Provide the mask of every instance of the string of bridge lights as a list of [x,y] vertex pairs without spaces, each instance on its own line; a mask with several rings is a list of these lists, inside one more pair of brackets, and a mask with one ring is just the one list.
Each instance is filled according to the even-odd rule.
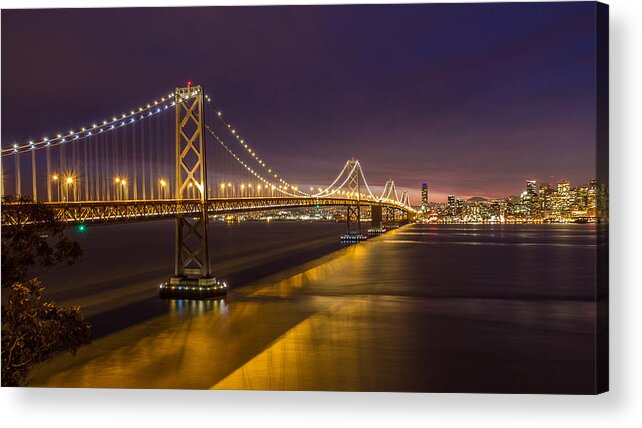
[[[327,188],[323,191],[318,193],[319,194],[315,194],[315,196],[325,197],[330,196],[340,191],[341,191],[342,187],[346,184],[351,177],[353,172],[354,172],[358,165],[359,164],[355,164],[347,175],[345,179],[342,183],[341,185],[340,185],[332,191],[330,192],[327,191],[332,185]],[[345,167],[344,168],[340,174],[335,181],[335,183],[336,183],[343,173],[344,170],[345,172]],[[346,166],[349,165],[349,161],[348,163],[347,161]]]
[[[166,96],[140,107],[136,110],[131,110],[129,114],[123,112],[120,117],[115,116],[110,120],[103,120],[101,125],[93,122],[91,126],[83,127],[78,131],[71,130],[66,134],[57,134],[52,138],[44,137],[39,141],[30,141],[22,145],[14,144],[12,148],[2,149],[1,153],[2,157],[20,154],[82,140],[97,135],[118,129],[124,126],[146,119],[188,99],[193,97],[199,93],[198,87],[194,87],[185,95],[176,100],[177,94],[173,92]],[[360,175],[371,198],[378,200],[386,199],[383,194],[380,198],[374,196],[369,186],[358,161],[348,175],[346,179],[338,188],[331,192],[328,192],[338,181],[348,166],[348,162],[331,185],[315,194],[309,194],[300,190],[280,177],[252,150],[232,124],[223,117],[222,111],[216,108],[209,95],[203,94],[205,98],[217,117],[228,131],[246,151],[267,173],[281,184],[277,186],[260,175],[236,155],[213,131],[209,126],[205,124],[208,130],[221,145],[249,172],[265,184],[286,195],[294,197],[303,196],[328,196],[334,194],[344,186],[354,170],[358,165]],[[395,189],[395,201],[400,202]],[[296,194],[291,193],[286,190],[291,188]],[[389,186],[388,193],[393,191]]]
[[343,168],[333,182],[328,186],[324,189],[322,191],[319,187],[319,192],[315,194],[314,195],[314,196],[318,196],[326,194],[339,180],[342,176],[345,171],[348,167],[350,162],[346,161]]
[[359,161],[356,161],[359,166],[359,171],[370,197],[376,200],[377,199],[372,192],[368,184],[362,169]]
[[378,201],[384,198],[377,198],[372,192],[368,184],[362,169],[360,162],[357,160],[352,168],[341,185],[330,191],[333,187],[340,179],[350,164],[348,160],[339,174],[333,182],[327,187],[323,190],[313,196],[330,196],[340,191],[350,178],[354,171],[358,169],[358,173],[363,181],[364,185],[368,192],[368,196],[364,193],[364,197],[365,196]]
[[[380,199],[390,200],[394,200],[398,202],[399,202],[398,194],[397,194],[395,185],[394,180],[389,180],[386,184],[382,193],[382,195]],[[391,198],[393,190],[394,190],[394,194],[395,198],[393,199]],[[386,192],[387,189],[387,194]]]
[[[170,93],[169,95],[144,105],[135,110],[131,110],[129,114],[123,112],[119,117],[115,116],[110,120],[104,120],[101,122],[94,122],[91,126],[83,127],[78,131],[71,130],[66,134],[57,134],[52,138],[44,137],[39,141],[30,141],[22,145],[14,144],[12,148],[2,149],[2,156],[8,156],[56,146],[72,142],[76,142],[97,135],[118,129],[122,127],[147,118],[166,110],[171,107],[175,106],[175,93]],[[178,102],[182,102],[185,98],[183,98]]]
[[[206,100],[218,118],[223,124],[228,131],[256,162],[269,174],[281,183],[286,189],[291,188],[301,195],[294,195],[287,193],[290,196],[310,196],[319,197],[332,195],[338,192],[344,186],[356,167],[358,167],[358,171],[371,198],[379,201],[384,199],[394,201],[394,202],[404,204],[399,198],[395,187],[394,190],[394,200],[389,197],[384,198],[383,195],[379,198],[374,195],[369,186],[362,169],[359,161],[357,160],[355,166],[346,179],[338,188],[331,192],[328,191],[342,176],[349,164],[347,161],[343,169],[336,178],[332,184],[325,189],[317,193],[309,194],[298,189],[298,187],[292,185],[281,178],[268,167],[265,163],[248,145],[230,121],[226,120],[223,116],[222,111],[215,106],[208,94],[204,94]],[[260,176],[227,147],[217,135],[208,127],[209,132],[221,143],[226,150],[252,174],[267,184],[272,184]],[[392,194],[392,188],[387,192]]]
[[344,167],[332,184],[325,189],[314,195],[318,197],[325,197],[333,195],[336,193],[340,192],[343,187],[348,181],[351,177],[353,173],[356,169],[358,165],[354,164],[347,174],[345,179],[341,184],[331,191],[330,190],[340,179],[343,175],[343,174],[350,165],[350,161],[347,161]]
[[[332,184],[322,191],[317,193],[309,194],[290,184],[281,178],[269,168],[263,160],[257,155],[255,151],[251,149],[231,122],[225,119],[221,110],[217,108],[208,94],[204,94],[206,100],[214,112],[217,118],[221,121],[224,126],[253,159],[269,174],[280,183],[287,188],[292,188],[296,192],[304,196],[315,196],[317,197],[330,195],[336,193],[336,191],[328,193],[329,189],[338,181],[348,165],[348,162]],[[244,163],[225,145],[220,141],[219,137],[214,134],[212,130],[208,128],[210,132],[244,167],[254,175],[259,177],[251,168]],[[359,172],[370,197],[375,200],[379,200],[384,198],[377,198],[371,191],[359,162],[357,161],[359,168]],[[395,201],[399,203],[399,199],[395,192],[396,197]],[[338,190],[346,183],[344,182]]]
[[[294,186],[282,185],[277,186],[270,182],[255,171],[234,153],[223,141],[209,126],[210,125],[205,124],[206,128],[209,132],[234,159],[238,162],[249,172],[255,177],[269,187],[288,196],[295,197],[300,197],[301,195],[294,194],[287,191],[288,188],[292,188],[295,192],[299,190]],[[310,196],[307,193],[306,196]]]
[[236,140],[257,163],[270,175],[284,186],[294,189],[295,192],[300,194],[300,196],[311,196],[307,193],[298,189],[298,187],[292,185],[280,177],[270,168],[267,165],[245,141],[235,127],[233,127],[232,123],[224,118],[222,111],[215,106],[208,94],[204,94],[206,100],[214,112],[217,118],[222,122],[224,126]]

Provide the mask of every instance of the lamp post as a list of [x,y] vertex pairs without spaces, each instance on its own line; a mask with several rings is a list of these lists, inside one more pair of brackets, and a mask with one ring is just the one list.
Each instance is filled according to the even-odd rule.
[[61,198],[61,191],[59,177],[57,174],[53,174],[52,177],[52,181],[56,184],[57,192],[57,201],[59,202]]
[[69,201],[69,188],[70,186],[74,186],[74,200],[76,199],[75,196],[75,188],[74,183],[75,185],[75,180],[72,176],[68,176],[65,181],[66,187],[66,200]]
[[121,195],[122,191],[121,186],[121,178],[119,177],[115,177],[114,182],[114,196],[116,200],[122,199]]
[[159,182],[159,198],[161,199],[165,199],[166,197],[166,193],[167,181],[164,179],[160,179]]
[[128,199],[128,193],[127,180],[126,178],[122,178],[120,182],[121,184],[121,199]]

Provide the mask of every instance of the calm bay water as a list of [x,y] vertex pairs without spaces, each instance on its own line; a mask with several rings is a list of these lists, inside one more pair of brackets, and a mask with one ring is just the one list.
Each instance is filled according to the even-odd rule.
[[410,225],[369,241],[340,249],[338,237],[345,227],[341,224],[271,223],[216,224],[213,229],[214,271],[233,285],[225,300],[205,302],[163,301],[156,298],[156,287],[171,271],[173,252],[172,222],[90,228],[80,239],[86,254],[80,264],[44,277],[52,298],[63,303],[80,304],[94,325],[96,340],[75,357],[62,355],[37,369],[31,384],[49,386],[398,391],[591,393],[594,383],[594,341],[595,227],[591,225]]

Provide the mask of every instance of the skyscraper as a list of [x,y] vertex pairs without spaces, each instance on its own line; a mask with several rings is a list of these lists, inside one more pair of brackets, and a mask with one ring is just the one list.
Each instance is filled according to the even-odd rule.
[[421,211],[425,214],[428,210],[428,187],[427,183],[422,183],[421,194]]
[[557,183],[558,207],[558,216],[565,218],[569,218],[571,214],[571,205],[574,199],[574,195],[571,194],[570,182],[566,180],[561,180]]
[[549,183],[542,183],[539,188],[539,207],[541,211],[543,219],[549,218],[552,211],[553,206],[552,201],[553,201],[552,197],[554,192]]
[[567,194],[570,190],[570,182],[566,180],[560,180],[557,184],[557,192],[561,194]]
[[456,201],[456,215],[462,215],[464,210],[464,199],[462,198],[458,198]]
[[534,180],[526,180],[526,190],[523,195],[523,213],[528,216],[532,216],[537,215],[539,211],[538,202],[538,197],[536,181]]
[[455,195],[448,195],[447,209],[448,215],[453,216],[455,215]]
[[527,180],[526,183],[526,189],[527,195],[532,196],[537,194],[536,183],[536,181],[534,180]]

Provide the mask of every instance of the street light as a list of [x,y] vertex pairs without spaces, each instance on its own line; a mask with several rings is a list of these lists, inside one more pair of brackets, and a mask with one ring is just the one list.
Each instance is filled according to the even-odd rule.
[[[73,185],[75,184],[75,180],[74,177],[70,176],[67,176],[65,180],[66,188],[66,200],[69,201],[69,186]],[[74,201],[75,199],[75,187],[74,189]]]
[[166,198],[166,191],[167,181],[164,179],[160,179],[159,182],[159,196],[161,199]]
[[61,197],[61,191],[59,178],[58,174],[53,174],[52,177],[52,181],[56,183],[57,185],[57,201],[60,201]]
[[121,196],[122,190],[120,186],[121,180],[121,178],[117,176],[114,179],[114,197],[116,200],[121,199],[122,199],[122,194]]
[[128,199],[128,195],[127,180],[126,178],[122,178],[121,181],[121,198],[126,199]]

